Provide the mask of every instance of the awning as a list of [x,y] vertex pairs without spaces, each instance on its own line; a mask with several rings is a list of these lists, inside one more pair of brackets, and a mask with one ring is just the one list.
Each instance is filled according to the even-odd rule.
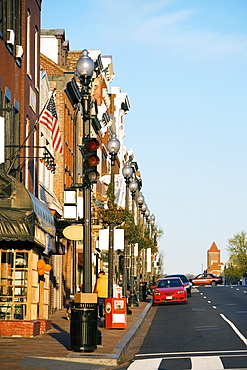
[[42,246],[47,250],[51,251],[55,250],[55,233],[56,231],[54,218],[47,206],[26,189],[17,179],[2,172],[0,172],[0,241],[27,241],[34,242]]

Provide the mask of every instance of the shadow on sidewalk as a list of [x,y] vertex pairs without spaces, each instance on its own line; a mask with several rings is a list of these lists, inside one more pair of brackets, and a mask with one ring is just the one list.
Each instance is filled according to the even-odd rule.
[[69,344],[70,334],[70,333],[63,329],[58,325],[54,323],[52,323],[52,327],[58,331],[58,333],[48,333],[48,335],[55,339],[57,341],[61,344],[68,350],[70,350]]

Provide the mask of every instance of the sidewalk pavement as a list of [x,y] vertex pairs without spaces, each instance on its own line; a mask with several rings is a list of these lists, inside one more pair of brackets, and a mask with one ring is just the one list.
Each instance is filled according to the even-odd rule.
[[0,369],[21,370],[35,370],[39,369],[56,370],[63,370],[67,369],[71,370],[108,369],[111,367],[119,365],[123,361],[123,357],[130,343],[137,333],[152,304],[150,298],[144,302],[139,302],[139,307],[131,307],[132,314],[127,316],[127,329],[111,329],[99,328],[102,336],[102,342],[94,352],[74,352],[69,349],[70,333],[70,321],[67,319],[66,310],[57,311],[48,318],[52,320],[52,329],[46,333],[32,338],[10,337],[0,337]]

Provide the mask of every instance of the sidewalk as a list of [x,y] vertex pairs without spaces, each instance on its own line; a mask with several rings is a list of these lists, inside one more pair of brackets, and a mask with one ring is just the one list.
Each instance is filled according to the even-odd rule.
[[102,335],[102,344],[93,352],[86,353],[78,352],[73,352],[69,349],[70,331],[70,321],[67,319],[65,310],[58,311],[49,317],[52,321],[52,329],[48,332],[33,338],[12,338],[0,337],[0,369],[21,370],[33,370],[42,369],[53,370],[60,369],[58,370],[97,369],[105,369],[120,364],[125,352],[141,325],[151,306],[151,302],[148,298],[145,302],[139,302],[139,307],[135,307],[131,308],[133,314],[127,316],[127,329],[111,329],[99,328]]

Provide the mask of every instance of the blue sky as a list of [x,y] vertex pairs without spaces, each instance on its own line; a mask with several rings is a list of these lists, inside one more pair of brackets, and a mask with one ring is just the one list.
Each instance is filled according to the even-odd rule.
[[247,0],[69,0],[42,0],[42,28],[63,28],[70,43],[70,50],[99,49],[103,55],[112,55],[116,77],[110,85],[119,87],[130,96],[131,108],[125,120],[125,146],[134,150],[143,180],[143,193],[150,211],[155,214],[158,225],[165,233],[159,243],[160,249],[164,255],[165,273],[187,273],[196,274],[206,267],[206,254],[212,243],[216,243],[221,252],[221,261],[226,263],[228,256],[226,250],[228,239],[243,230],[247,231],[247,57]]

